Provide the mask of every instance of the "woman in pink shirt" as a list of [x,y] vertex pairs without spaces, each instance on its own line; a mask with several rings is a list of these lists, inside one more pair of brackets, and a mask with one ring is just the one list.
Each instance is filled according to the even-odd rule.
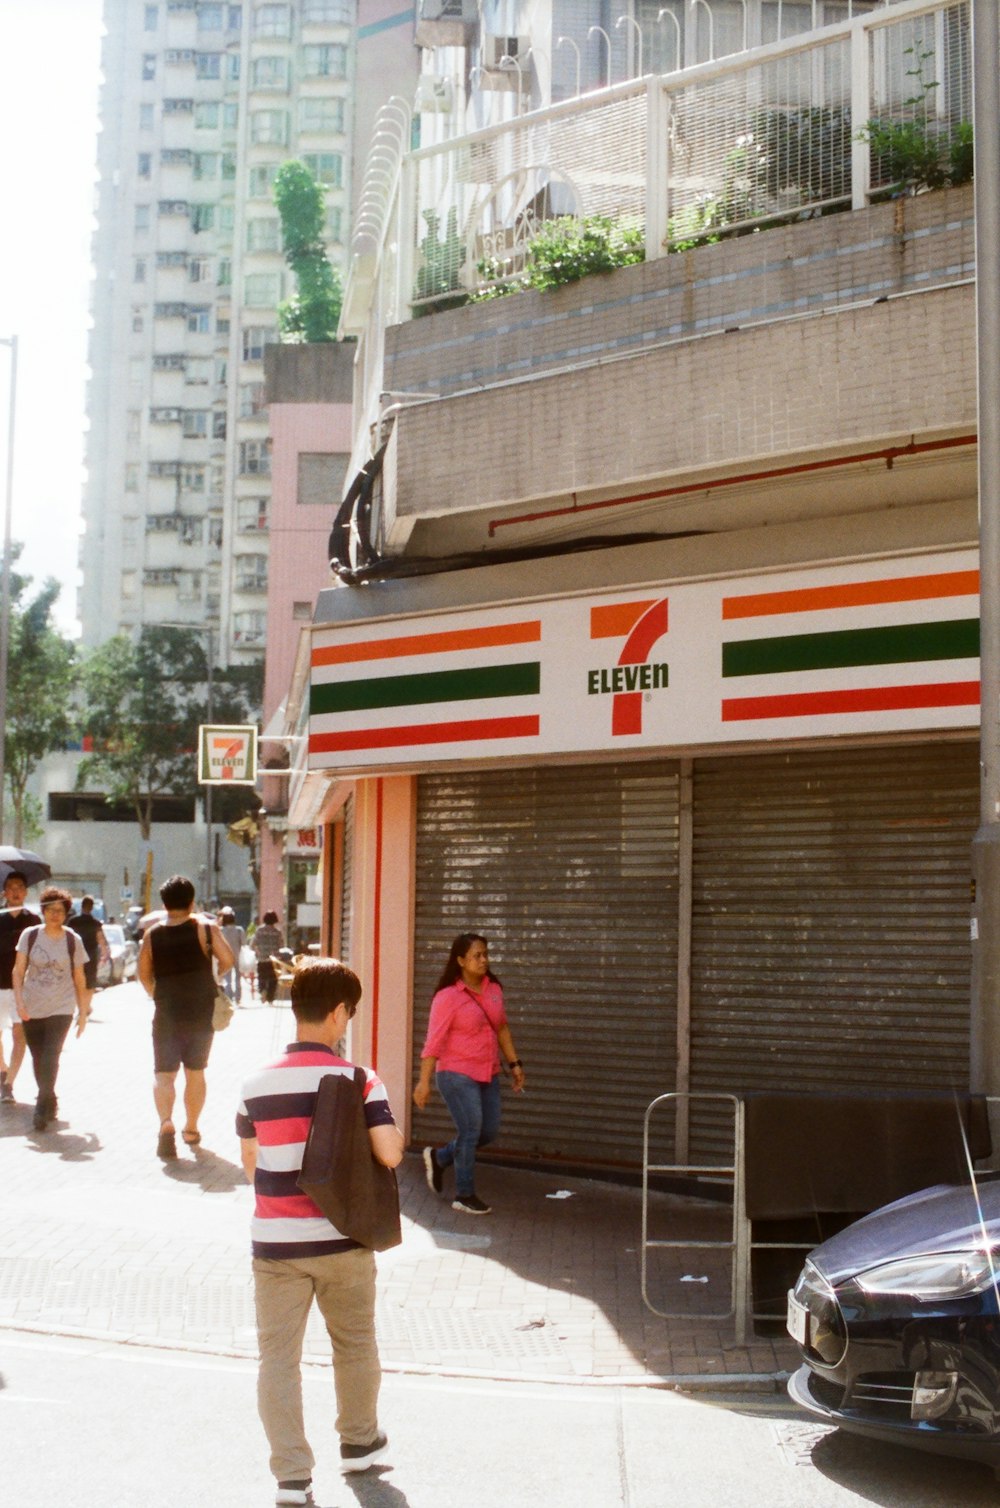
[[500,1051],[510,1068],[515,1093],[524,1089],[524,1068],[516,1053],[504,1009],[503,995],[499,980],[489,969],[487,940],[477,933],[463,933],[455,939],[432,1002],[427,1035],[422,1051],[420,1075],[412,1097],[420,1110],[428,1103],[436,1070],[436,1082],[457,1130],[455,1137],[442,1148],[426,1147],[423,1152],[427,1181],[433,1192],[442,1194],[444,1168],[455,1166],[455,1194],[451,1208],[470,1214],[488,1214],[491,1208],[476,1195],[474,1187],[475,1151],[495,1139],[500,1125]]

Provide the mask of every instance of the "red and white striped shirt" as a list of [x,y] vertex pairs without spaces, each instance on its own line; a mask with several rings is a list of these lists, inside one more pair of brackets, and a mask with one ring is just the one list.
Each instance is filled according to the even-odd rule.
[[[282,1057],[246,1080],[235,1126],[240,1139],[257,1139],[258,1149],[254,1181],[255,1210],[251,1225],[253,1255],[267,1258],[297,1258],[319,1256],[351,1249],[358,1244],[338,1231],[296,1183],[321,1079],[330,1072],[353,1076],[354,1066],[322,1044],[298,1040],[289,1044]],[[367,1127],[395,1124],[384,1086],[372,1069],[365,1069],[364,1108]]]

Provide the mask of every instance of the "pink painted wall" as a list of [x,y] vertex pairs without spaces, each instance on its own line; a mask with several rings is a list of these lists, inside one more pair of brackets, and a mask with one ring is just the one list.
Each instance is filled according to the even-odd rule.
[[[309,627],[309,620],[293,617],[294,604],[308,601],[313,608],[319,591],[331,584],[326,544],[340,498],[332,498],[325,505],[298,503],[298,459],[301,453],[349,453],[351,446],[351,402],[271,401],[269,409],[272,446],[269,560],[264,700],[265,727],[290,688],[300,631]],[[285,846],[281,834],[265,831],[261,843],[260,910],[274,909],[286,926],[283,862]],[[263,778],[262,803],[266,810],[278,808],[287,800],[288,778]],[[263,743],[260,763],[277,754],[279,745]]]

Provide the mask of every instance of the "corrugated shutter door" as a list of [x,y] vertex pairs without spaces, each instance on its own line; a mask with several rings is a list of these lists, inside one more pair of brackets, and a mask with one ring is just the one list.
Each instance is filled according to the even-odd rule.
[[351,923],[352,911],[351,907],[354,843],[354,798],[351,794],[344,803],[343,814],[342,883],[340,901],[340,923],[341,957],[342,961],[349,964],[351,960]]
[[[978,821],[978,757],[975,745],[951,743],[698,760],[695,766],[692,1000],[692,1089],[730,1091],[937,1088],[968,1084],[970,972],[969,907],[970,844]],[[695,1110],[693,1146],[702,1152],[725,1145],[710,1116]]]
[[[500,1147],[507,1152],[597,1166],[641,1163],[642,1114],[651,1097],[675,1086],[678,778],[675,763],[658,762],[427,775],[420,778],[418,799],[414,1057],[416,1071],[434,989],[454,936],[471,928],[485,932],[504,991],[514,1041],[527,1069],[528,1087],[523,1097],[506,1093]],[[452,1135],[451,1123],[437,1095],[414,1123],[416,1138],[443,1141]]]

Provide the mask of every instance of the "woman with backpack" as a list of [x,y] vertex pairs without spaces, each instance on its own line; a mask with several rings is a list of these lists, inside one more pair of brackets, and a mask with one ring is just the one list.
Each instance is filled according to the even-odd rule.
[[90,1013],[91,993],[85,982],[85,966],[89,956],[82,940],[64,926],[72,906],[71,894],[57,887],[46,887],[38,900],[44,924],[26,929],[19,938],[12,977],[17,1012],[23,1024],[25,1039],[32,1061],[38,1090],[33,1123],[36,1130],[43,1131],[58,1112],[55,1088],[62,1048],[77,1010],[77,1036],[82,1034]]

